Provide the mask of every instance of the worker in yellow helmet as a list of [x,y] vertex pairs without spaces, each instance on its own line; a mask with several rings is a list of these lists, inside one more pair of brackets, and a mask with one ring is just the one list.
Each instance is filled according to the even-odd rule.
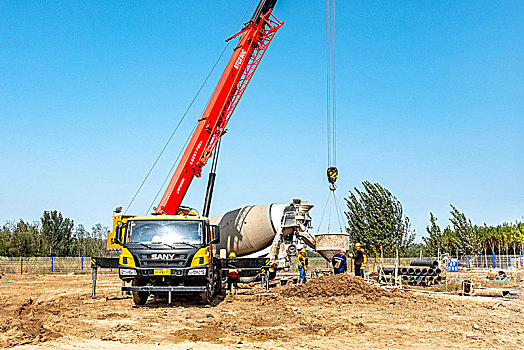
[[367,258],[367,257],[360,243],[355,244],[356,251],[354,264],[355,272],[355,276],[359,276],[363,278],[364,278],[364,272],[366,268]]
[[[228,272],[227,280],[228,286],[227,284],[227,289],[228,295],[232,293],[232,286],[233,284],[235,290],[233,294],[237,294],[238,290],[238,286],[239,276],[238,270],[234,269],[229,269]],[[230,258],[236,258],[236,253],[234,252],[230,252],[229,257]]]
[[308,259],[306,256],[306,249],[302,248],[298,256],[298,267],[300,275],[299,276],[299,283],[305,283],[306,281],[306,273],[308,266]]

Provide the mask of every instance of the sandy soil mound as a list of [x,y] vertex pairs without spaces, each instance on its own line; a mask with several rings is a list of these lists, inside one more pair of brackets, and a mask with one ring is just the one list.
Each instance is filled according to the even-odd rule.
[[382,288],[371,285],[361,278],[343,274],[338,275],[323,276],[300,285],[283,288],[279,294],[285,297],[290,297],[294,296],[302,298],[331,297],[351,296],[364,297],[368,299],[375,299],[381,297],[399,297],[400,293],[388,291]]
[[[38,343],[43,342],[61,337],[61,334],[48,328],[44,325],[46,320],[39,311],[38,307],[32,298],[30,298],[21,304],[14,312],[9,312],[10,316],[3,325],[0,325],[0,331],[4,336],[0,338],[0,347],[9,347],[20,344],[33,343]],[[2,312],[0,312],[0,316],[4,317],[8,314],[2,307]]]

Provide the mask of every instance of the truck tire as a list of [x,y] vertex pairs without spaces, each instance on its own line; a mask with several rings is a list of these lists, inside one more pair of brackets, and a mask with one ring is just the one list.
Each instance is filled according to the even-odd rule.
[[[145,305],[147,301],[149,296],[149,292],[145,291],[132,291],[132,295],[134,304],[137,305]],[[136,278],[132,282],[132,286],[140,286],[144,284],[140,283]]]
[[200,293],[199,298],[199,303],[203,305],[208,305],[212,303],[214,296],[214,290],[212,282],[209,282],[207,286],[206,287],[206,291],[202,293]]

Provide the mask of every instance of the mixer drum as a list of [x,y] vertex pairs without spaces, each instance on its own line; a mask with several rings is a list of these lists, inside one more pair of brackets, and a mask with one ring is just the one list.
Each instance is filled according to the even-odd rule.
[[259,251],[271,245],[281,221],[285,205],[277,204],[269,205],[252,205],[241,208],[210,218],[210,223],[220,227],[221,240],[216,249],[226,249],[228,255],[233,250],[238,257]]

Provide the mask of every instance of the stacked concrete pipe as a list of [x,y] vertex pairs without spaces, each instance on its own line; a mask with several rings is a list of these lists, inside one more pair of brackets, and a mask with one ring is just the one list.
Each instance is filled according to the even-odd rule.
[[[428,286],[434,284],[440,283],[443,279],[439,275],[443,272],[438,266],[438,261],[434,260],[429,261],[411,261],[409,266],[398,267],[397,272],[403,282],[408,284]],[[386,267],[382,268],[383,278],[384,281],[389,281],[395,273],[395,267]]]

